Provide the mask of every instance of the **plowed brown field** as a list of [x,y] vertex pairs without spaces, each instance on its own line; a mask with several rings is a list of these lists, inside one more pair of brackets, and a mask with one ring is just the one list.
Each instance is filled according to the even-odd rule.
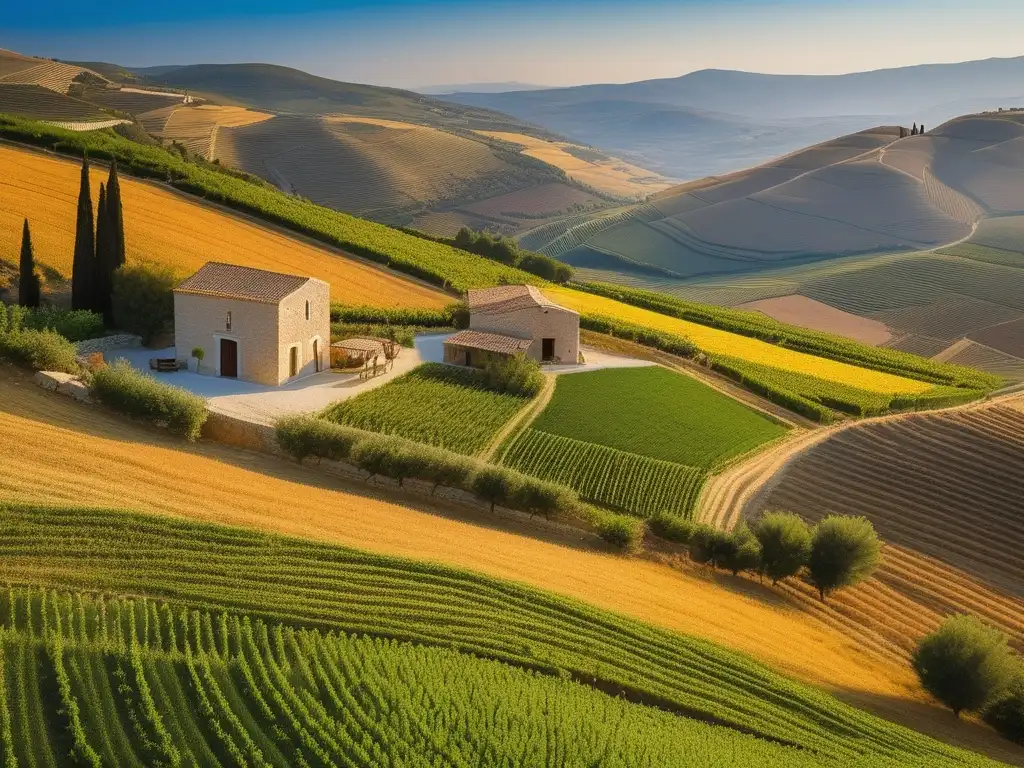
[[[208,206],[200,205],[158,185],[121,177],[128,262],[156,261],[170,265],[183,274],[191,273],[211,259],[265,269],[313,276],[330,282],[333,297],[346,303],[385,306],[440,307],[452,299],[441,291]],[[0,260],[17,264],[23,218],[29,218],[37,262],[67,277],[71,272],[80,168],[78,163],[35,152],[0,146]],[[99,183],[106,181],[106,169],[94,167],[92,177],[93,203],[97,203]]]
[[445,562],[563,593],[671,629],[698,635],[748,653],[796,677],[824,687],[880,715],[939,738],[1012,763],[1017,751],[984,727],[956,719],[924,699],[903,659],[895,659],[882,640],[876,642],[880,654],[865,646],[864,633],[851,633],[846,616],[801,599],[802,606],[754,582],[674,569],[662,564],[601,553],[581,543],[579,532],[442,505],[326,475],[278,459],[205,442],[191,447],[169,436],[36,388],[25,374],[0,365],[0,499],[124,507],[260,528],[404,556]]
[[[808,450],[786,467],[756,507],[789,509],[815,521],[830,512],[863,516],[871,520],[885,544],[884,562],[876,578],[833,599],[839,614],[850,628],[895,653],[906,655],[920,636],[932,630],[946,614],[968,611],[1007,631],[1018,650],[1024,650],[1024,411],[1004,402],[932,414],[917,414],[865,423],[838,431]],[[788,590],[811,607],[817,598],[807,588],[792,586]]]

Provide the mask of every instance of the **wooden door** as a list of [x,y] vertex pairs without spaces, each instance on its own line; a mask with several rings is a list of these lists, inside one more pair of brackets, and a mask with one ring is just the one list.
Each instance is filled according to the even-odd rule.
[[315,364],[315,372],[320,372],[321,368],[319,346],[319,340],[314,338],[313,343],[313,356]]
[[555,338],[544,338],[542,341],[542,361],[552,361],[555,357]]
[[220,339],[220,375],[224,377],[238,378],[238,346],[236,341],[228,339]]
[[298,375],[299,366],[298,353],[298,347],[290,347],[290,377],[294,377]]

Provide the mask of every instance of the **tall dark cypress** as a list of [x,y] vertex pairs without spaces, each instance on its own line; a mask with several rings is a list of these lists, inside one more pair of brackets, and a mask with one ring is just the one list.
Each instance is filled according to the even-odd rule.
[[19,304],[24,307],[35,308],[39,307],[41,295],[41,285],[39,277],[36,272],[28,218],[24,220],[20,260],[19,291]]
[[78,204],[72,276],[72,308],[78,310],[88,310],[94,307],[94,275],[96,259],[95,252],[94,220],[91,194],[88,158],[83,160]]
[[95,257],[93,287],[93,311],[100,312],[109,323],[111,319],[111,303],[110,298],[112,289],[110,264],[112,260],[111,250],[110,223],[108,213],[107,196],[105,186],[101,183],[99,193],[99,198],[96,219]]
[[112,163],[106,189],[107,195],[107,210],[110,222],[113,262],[113,271],[125,264],[126,254],[122,205],[116,159]]

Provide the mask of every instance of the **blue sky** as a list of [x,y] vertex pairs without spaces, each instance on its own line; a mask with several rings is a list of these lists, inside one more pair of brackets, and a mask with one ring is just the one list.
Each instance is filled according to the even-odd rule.
[[142,0],[103,0],[83,13],[80,1],[54,0],[47,2],[6,2],[0,27],[0,46],[31,54],[76,60],[107,60],[131,66],[256,61],[284,64],[342,80],[408,87],[436,84],[514,80],[551,85],[625,81],[676,76],[705,67],[770,72],[825,74],[924,63],[1024,55],[1024,0],[603,0],[351,0],[292,0],[286,3],[263,0]]

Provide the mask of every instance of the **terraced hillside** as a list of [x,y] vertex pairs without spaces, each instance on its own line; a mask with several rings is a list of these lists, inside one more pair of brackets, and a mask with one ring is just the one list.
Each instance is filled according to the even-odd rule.
[[[752,518],[762,509],[787,509],[815,522],[830,513],[868,517],[885,543],[884,560],[874,579],[836,598],[837,621],[857,627],[865,644],[887,645],[898,653],[909,655],[917,639],[934,629],[950,613],[971,613],[1006,632],[1017,649],[1024,649],[1024,570],[1020,554],[1024,533],[1019,513],[1020,486],[1024,475],[1024,407],[1018,397],[941,413],[906,415],[857,424],[806,442],[802,450],[761,477],[762,491],[750,497],[741,512]],[[785,588],[793,598],[813,607],[817,596],[803,584],[792,583]]]
[[[330,282],[337,298],[356,303],[398,306],[442,306],[451,299],[438,290],[190,200],[159,186],[123,177],[121,181],[129,262],[159,261],[170,265],[183,274],[191,273],[211,259],[275,270],[315,276]],[[80,166],[74,162],[5,146],[0,148],[0,186],[11,193],[0,196],[0,251],[15,255],[19,246],[21,221],[31,219],[36,261],[67,279],[71,273]],[[94,202],[100,182],[106,182],[106,170],[94,165],[92,179]]]
[[[4,467],[3,498],[28,503],[79,504],[85,488],[93,505],[129,504],[140,511],[246,526],[396,555],[445,562],[556,591],[672,631],[689,632],[741,650],[804,681],[819,685],[884,717],[940,738],[1012,762],[1019,754],[991,732],[958,720],[928,702],[917,690],[905,659],[892,655],[893,639],[867,632],[857,621],[838,621],[835,612],[811,599],[780,611],[778,594],[749,582],[722,589],[716,579],[643,560],[627,559],[589,550],[578,533],[501,515],[477,514],[446,505],[319,473],[311,468],[207,442],[187,447],[169,435],[42,391],[18,371],[0,369],[0,459]],[[9,581],[36,583],[42,572],[27,562]],[[87,567],[86,559],[49,559],[51,563]],[[193,587],[202,583],[176,567],[171,571]],[[52,581],[50,586],[89,590],[88,584]],[[118,546],[121,557],[147,549]],[[106,595],[130,590],[107,582]],[[375,616],[388,603],[374,600]],[[58,466],[51,459],[57,452],[66,459]],[[333,588],[321,596],[346,594]],[[132,595],[146,594],[137,583]],[[185,537],[162,537],[183,544]],[[650,644],[633,644],[631,653]],[[162,591],[165,600],[181,599]],[[260,558],[245,557],[251,567]]]
[[664,511],[688,517],[707,473],[718,465],[784,435],[787,429],[694,379],[659,367],[641,367],[559,375],[552,400],[539,415],[504,448],[501,463],[520,471],[572,487],[586,499],[600,505],[645,517]]
[[[566,765],[599,758],[603,764],[716,765],[724,756],[761,766],[846,764],[863,759],[892,759],[906,765],[986,765],[988,761],[879,720],[705,642],[659,631],[551,595],[463,572],[256,533],[107,511],[0,507],[0,519],[16,534],[4,543],[3,576],[61,590],[11,589],[1,601],[3,674],[0,680],[5,755],[43,764],[73,759],[102,763],[255,761],[267,765],[305,764],[366,766],[397,763],[399,757],[424,765],[458,755],[476,765],[500,765],[538,761]],[[630,698],[657,697],[666,713],[611,697],[618,690]],[[58,541],[69,533],[91,558],[77,561]],[[240,557],[261,565],[243,575],[234,566]],[[101,585],[106,593],[128,593],[128,598],[94,596],[88,592]],[[561,714],[553,723],[545,714],[550,706]],[[209,580],[209,575],[233,573],[236,578]],[[656,668],[659,683],[647,683]]]
[[183,145],[191,152],[210,160],[217,158],[216,141],[221,129],[242,127],[272,119],[272,115],[242,108],[211,105],[182,106],[176,105],[141,113],[137,118],[147,132],[160,138],[175,141]]
[[26,56],[0,48],[0,85],[36,85],[63,95],[67,94],[75,80],[84,70],[82,66],[66,64],[50,60]]
[[89,122],[98,124],[115,119],[94,105],[84,101],[66,96],[37,84],[7,84],[0,79],[0,112],[17,116],[53,122]]

